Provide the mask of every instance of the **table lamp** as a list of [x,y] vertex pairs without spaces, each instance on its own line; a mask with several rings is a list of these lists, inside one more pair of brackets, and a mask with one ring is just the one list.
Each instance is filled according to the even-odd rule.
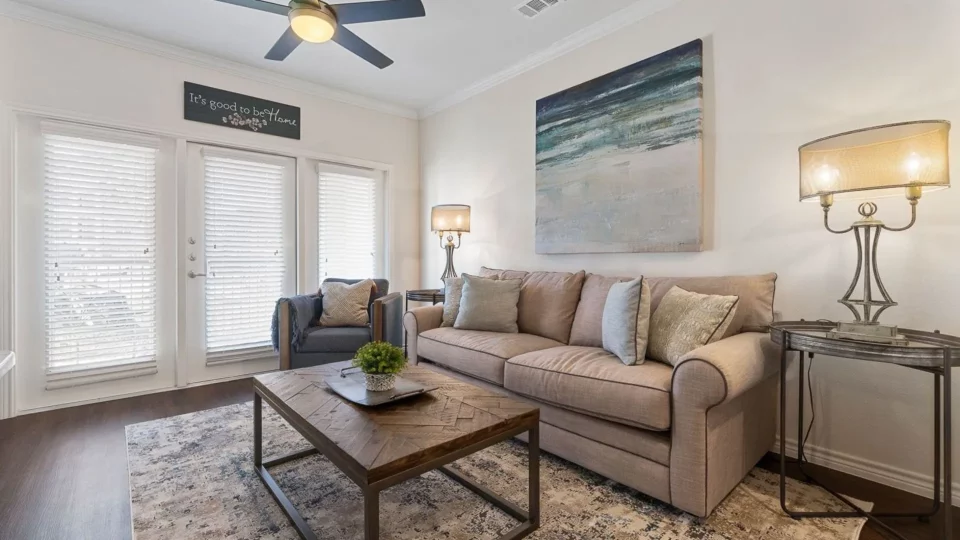
[[[470,232],[470,206],[454,204],[432,206],[431,215],[431,231],[437,233],[440,239],[441,246],[446,252],[446,266],[441,278],[445,286],[447,277],[457,277],[453,262],[453,252],[460,247],[463,232]],[[453,233],[456,233],[457,243],[453,242]]]
[[[950,123],[941,119],[884,125],[839,134],[813,141],[800,147],[800,201],[819,200],[824,214],[824,227],[832,233],[843,234],[853,231],[856,240],[859,262],[851,284],[839,302],[853,313],[855,322],[839,322],[837,328],[829,333],[830,337],[898,345],[906,345],[907,341],[894,326],[879,324],[878,317],[888,308],[897,305],[888,293],[878,273],[877,252],[880,233],[885,230],[895,232],[907,230],[916,223],[918,203],[923,193],[949,188],[948,139]],[[873,198],[897,195],[905,196],[911,207],[911,220],[903,227],[890,227],[875,217],[878,207],[873,201],[859,204],[860,219],[847,228],[839,230],[831,228],[828,218],[834,200]],[[852,296],[861,278],[863,283],[863,298],[853,300]]]

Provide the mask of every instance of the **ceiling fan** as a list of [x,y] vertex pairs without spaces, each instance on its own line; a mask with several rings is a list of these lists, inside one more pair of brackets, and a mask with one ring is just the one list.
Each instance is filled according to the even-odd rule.
[[320,0],[293,0],[286,6],[263,0],[217,0],[222,2],[274,14],[288,16],[291,25],[266,55],[265,59],[283,61],[302,41],[321,43],[332,40],[380,69],[388,67],[394,61],[342,25],[346,24],[382,21],[426,16],[421,0],[392,0],[370,1],[341,4],[329,4]]

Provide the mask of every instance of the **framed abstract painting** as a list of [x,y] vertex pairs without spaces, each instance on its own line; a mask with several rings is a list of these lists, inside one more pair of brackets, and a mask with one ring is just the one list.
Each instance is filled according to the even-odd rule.
[[703,166],[703,41],[697,40],[536,101],[536,252],[544,254],[571,253],[616,253],[701,251],[703,240]]

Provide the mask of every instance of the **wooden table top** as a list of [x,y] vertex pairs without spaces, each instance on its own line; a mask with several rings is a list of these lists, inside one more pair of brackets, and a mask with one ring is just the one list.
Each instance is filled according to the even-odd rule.
[[395,475],[466,447],[523,426],[534,426],[539,420],[539,408],[417,366],[408,366],[401,376],[424,384],[439,386],[438,390],[392,404],[375,407],[364,407],[351,403],[327,388],[324,379],[338,375],[341,368],[350,366],[348,361],[296,370],[268,373],[254,377],[254,385],[261,395],[305,437],[355,480],[370,483]]

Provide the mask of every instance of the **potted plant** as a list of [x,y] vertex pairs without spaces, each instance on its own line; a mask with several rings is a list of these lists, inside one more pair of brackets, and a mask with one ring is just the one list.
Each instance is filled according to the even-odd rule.
[[365,382],[367,390],[374,391],[387,391],[395,388],[396,375],[406,367],[407,359],[402,349],[389,343],[380,341],[367,343],[358,350],[352,362],[353,366],[360,369],[365,375]]

